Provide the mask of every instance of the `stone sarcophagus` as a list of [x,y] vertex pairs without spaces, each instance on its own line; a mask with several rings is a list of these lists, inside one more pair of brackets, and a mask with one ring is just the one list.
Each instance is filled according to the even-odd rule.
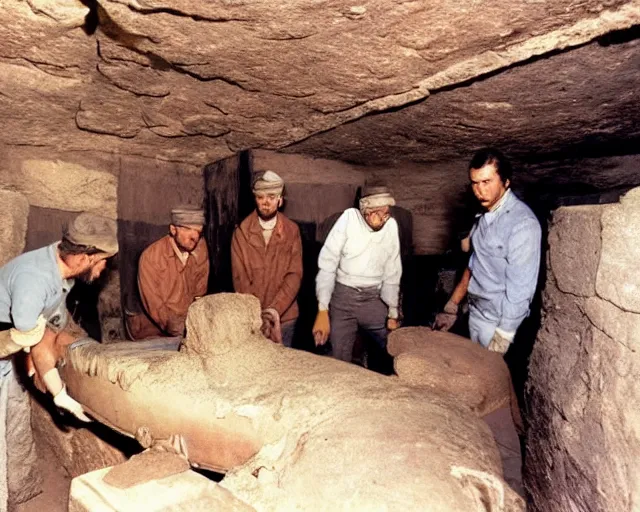
[[385,377],[346,363],[273,344],[260,335],[260,306],[258,300],[248,295],[220,294],[197,300],[189,310],[186,338],[181,345],[167,341],[102,345],[92,342],[78,343],[67,350],[62,372],[70,393],[100,421],[139,440],[143,446],[176,438],[191,464],[225,473],[221,485],[258,510],[422,510],[452,512],[524,510],[522,500],[503,482],[500,457],[488,427],[465,404],[458,404],[453,397],[406,386],[396,377]]

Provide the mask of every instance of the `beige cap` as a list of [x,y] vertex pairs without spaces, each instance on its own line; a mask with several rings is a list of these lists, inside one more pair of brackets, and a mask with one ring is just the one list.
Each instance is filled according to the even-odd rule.
[[203,226],[205,223],[205,217],[203,209],[193,206],[180,206],[171,210],[171,224],[178,226]]
[[117,236],[117,224],[115,220],[90,213],[82,213],[75,218],[69,226],[64,236],[71,242],[77,245],[95,248],[101,252],[111,255],[115,254],[119,251]]
[[394,206],[396,203],[389,189],[383,186],[372,186],[364,188],[362,196],[359,203],[360,210],[362,211],[373,208],[377,208],[387,206]]
[[281,194],[284,188],[284,182],[278,174],[270,170],[269,170],[259,173],[253,184],[253,193],[262,192],[271,192]]

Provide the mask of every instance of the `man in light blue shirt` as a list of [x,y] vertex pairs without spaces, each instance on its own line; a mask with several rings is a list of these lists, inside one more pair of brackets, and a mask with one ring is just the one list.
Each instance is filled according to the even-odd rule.
[[529,313],[529,307],[536,289],[540,264],[541,244],[541,230],[539,222],[529,207],[516,197],[510,189],[511,169],[508,161],[499,150],[488,148],[478,151],[470,162],[469,174],[473,192],[485,211],[478,216],[470,234],[472,252],[468,267],[445,307],[444,312],[437,315],[434,328],[447,331],[451,328],[456,319],[460,301],[467,295],[469,304],[469,328],[471,339],[487,348],[505,354],[519,326]]
[[29,352],[29,359],[33,364],[33,372],[52,395],[57,406],[70,412],[83,421],[90,421],[83,411],[81,405],[68,395],[57,370],[56,344],[65,344],[74,341],[65,328],[69,322],[65,301],[67,295],[74,283],[74,278],[80,278],[88,282],[97,279],[106,266],[106,260],[118,251],[115,221],[85,212],[74,219],[60,242],[18,256],[0,268],[0,383],[11,371],[10,355],[22,350]]

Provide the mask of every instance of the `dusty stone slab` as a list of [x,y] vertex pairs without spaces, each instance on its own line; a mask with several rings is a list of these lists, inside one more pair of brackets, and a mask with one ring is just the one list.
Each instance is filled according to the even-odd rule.
[[178,512],[207,511],[234,512],[250,512],[256,510],[235,497],[228,491],[205,477],[192,471],[185,471],[175,475],[153,480],[125,489],[120,489],[105,483],[104,476],[114,468],[106,468],[82,475],[72,480],[69,501],[69,512],[92,512],[99,506],[101,511],[110,512],[135,512],[142,510],[153,512],[168,510]]
[[25,246],[29,211],[29,205],[28,201],[24,195],[17,192],[6,190],[0,190],[0,218],[2,218],[0,225],[0,267],[15,257],[22,253]]
[[640,314],[640,275],[637,271],[637,265],[640,260],[640,245],[638,241],[640,234],[640,187],[630,191],[620,200],[620,204],[607,207],[602,216],[602,253],[596,281],[596,289],[599,296],[610,301],[623,310]]
[[0,173],[0,186],[20,191],[28,200],[31,205],[46,208],[77,212],[88,211],[100,214],[115,219],[117,215],[117,177],[107,172],[91,169],[75,163],[59,161],[28,159],[22,161],[20,172],[14,173]]
[[[550,268],[554,275],[558,288],[564,292],[586,297],[595,296],[595,278],[600,260],[601,244],[601,231],[600,220],[603,209],[598,207],[588,206],[582,207],[578,206],[558,209],[553,213],[552,227],[549,234],[549,243],[550,247],[549,256]],[[576,269],[582,270],[579,274]]]

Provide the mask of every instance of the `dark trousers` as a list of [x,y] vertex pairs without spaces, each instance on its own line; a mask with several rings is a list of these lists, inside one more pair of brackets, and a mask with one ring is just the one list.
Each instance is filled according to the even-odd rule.
[[357,289],[336,283],[330,302],[330,340],[332,347],[332,357],[352,363],[353,350],[358,329],[365,332],[370,339],[371,343],[369,362],[374,364],[377,368],[369,367],[383,373],[390,373],[389,368],[390,358],[386,352],[387,338],[386,322],[388,309],[380,298],[379,291],[376,287]]

